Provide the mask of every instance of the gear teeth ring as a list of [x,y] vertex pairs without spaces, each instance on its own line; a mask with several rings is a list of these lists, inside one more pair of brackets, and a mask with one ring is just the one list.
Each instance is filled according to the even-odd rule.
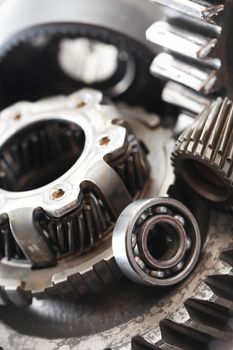
[[[66,215],[61,218],[55,218],[43,211],[36,213],[35,218],[42,235],[57,258],[61,258],[68,254],[72,254],[77,253],[81,254],[85,253],[95,245],[95,243],[103,238],[113,225],[115,219],[114,214],[110,212],[106,204],[96,193],[90,191],[84,194],[84,198],[81,205],[70,214]],[[27,139],[22,144],[17,141],[10,146],[10,152],[2,152],[2,157],[0,157],[1,171],[4,176],[1,177],[1,187],[8,190],[16,183],[16,179],[21,179],[20,172],[28,171],[34,167],[38,168],[42,165],[51,161],[58,152],[69,155],[70,145],[72,150],[72,148],[79,135],[73,131],[74,135],[70,132],[64,135],[59,129],[59,125],[55,126],[47,126],[43,133],[29,135]],[[116,159],[112,159],[109,164],[118,174],[127,188],[132,197],[137,197],[147,181],[150,167],[143,150],[140,144],[133,134],[128,134],[128,148],[123,155]],[[7,260],[26,258],[13,236],[10,229],[8,220],[3,214],[2,219],[4,223],[0,228],[2,242],[1,249],[2,257],[7,257]],[[39,159],[38,164],[34,164],[36,159],[35,155],[40,153],[41,145],[47,148],[47,152],[43,152]],[[55,141],[62,138],[63,143],[67,149],[60,150],[60,143]],[[78,155],[82,153],[77,145],[75,153]],[[33,155],[31,148],[31,140],[34,139],[33,148]],[[14,170],[15,160],[17,160],[17,168]],[[7,162],[8,158],[12,159],[12,163]],[[22,162],[20,156],[22,153],[24,162]],[[58,146],[55,151],[53,145]]]
[[192,125],[183,132],[176,143],[175,149],[172,155],[172,161],[175,168],[175,172],[182,175],[192,188],[202,196],[216,204],[222,208],[231,208],[233,199],[233,165],[232,161],[233,149],[233,135],[232,131],[233,121],[233,102],[227,98],[223,100],[219,97],[211,106],[203,111]]
[[[196,99],[199,95],[201,101],[204,95],[209,95],[216,92],[223,93],[230,98],[233,98],[232,77],[230,63],[231,32],[230,23],[232,23],[232,5],[231,1],[218,0],[220,1],[183,0],[179,1],[175,0],[152,0],[164,13],[166,19],[155,22],[146,32],[147,39],[158,47],[160,52],[154,59],[151,66],[151,73],[168,81],[172,81],[180,86],[181,94],[177,100],[183,101],[182,94],[190,95],[190,90],[194,95]],[[176,105],[176,103],[166,91],[165,86],[165,101]],[[188,107],[184,100],[184,108]]]
[[[0,284],[4,301],[25,304],[34,296],[57,296],[77,298],[89,291],[93,292],[101,289],[111,281],[118,279],[120,274],[113,262],[110,246],[110,236],[113,225],[119,214],[131,201],[140,197],[146,189],[150,175],[150,167],[147,157],[147,149],[136,137],[128,125],[113,106],[101,104],[103,94],[95,90],[85,89],[66,97],[64,96],[34,103],[21,102],[1,112],[1,130],[4,135],[1,140],[0,155],[0,200],[2,213],[0,217],[0,248],[1,258],[0,269],[1,275]],[[23,282],[17,280],[19,270],[24,272]],[[93,255],[92,248],[99,252]],[[43,279],[43,288],[39,281]]]
[[[162,319],[155,330],[156,335],[156,343],[153,343],[147,333],[144,337],[139,335],[132,338],[131,343],[131,350],[149,350],[172,349],[193,350],[198,348],[203,349],[207,349],[214,348],[218,350],[231,350],[233,345],[232,336],[232,326],[233,310],[232,306],[233,296],[233,288],[232,277],[229,273],[224,275],[213,275],[207,277],[203,283],[203,288],[213,289],[213,293],[209,291],[206,295],[201,288],[200,296],[187,299],[184,304],[179,310],[180,314],[186,315],[185,319],[181,323],[174,320],[180,316],[175,314],[168,318]],[[231,249],[221,253],[220,259],[225,260],[232,268],[233,264],[233,250]]]

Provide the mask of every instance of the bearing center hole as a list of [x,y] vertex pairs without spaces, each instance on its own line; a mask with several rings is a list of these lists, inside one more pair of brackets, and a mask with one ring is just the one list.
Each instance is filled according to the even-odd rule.
[[3,145],[0,150],[0,188],[10,191],[26,191],[35,189],[43,186],[55,180],[61,176],[71,168],[83,152],[85,141],[85,135],[81,127],[75,124],[64,121],[57,121],[47,120],[49,121],[38,122],[24,128],[9,138]]
[[176,254],[179,248],[180,242],[179,236],[177,232],[174,227],[167,223],[156,223],[150,230],[147,239],[147,247],[149,252],[154,259],[161,261],[167,261],[173,258]]

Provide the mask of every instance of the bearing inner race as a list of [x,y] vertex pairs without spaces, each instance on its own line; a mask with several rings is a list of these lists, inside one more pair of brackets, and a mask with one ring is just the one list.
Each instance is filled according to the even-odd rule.
[[186,252],[186,234],[184,229],[180,222],[176,219],[167,215],[158,215],[160,216],[153,217],[147,220],[140,230],[139,235],[138,247],[141,254],[145,262],[153,268],[158,269],[165,269],[173,267],[177,265],[181,261],[184,256]]

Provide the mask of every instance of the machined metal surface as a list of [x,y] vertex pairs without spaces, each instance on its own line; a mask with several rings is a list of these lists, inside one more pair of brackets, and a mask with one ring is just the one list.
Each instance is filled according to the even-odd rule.
[[[137,111],[126,107],[120,113],[112,105],[100,105],[102,93],[91,90],[82,90],[68,97],[63,96],[33,103],[21,102],[7,109],[1,114],[2,132],[6,128],[2,138],[1,155],[1,191],[2,207],[1,226],[2,253],[1,270],[2,302],[10,301],[23,304],[28,302],[33,295],[40,297],[47,295],[75,299],[89,291],[98,291],[121,277],[114,263],[111,246],[111,228],[118,215],[132,200],[148,193],[159,193],[165,191],[174,179],[169,161],[173,143],[170,139],[171,132],[158,127],[158,117]],[[73,152],[76,158],[66,171],[51,181],[51,163],[53,171],[56,167],[56,157],[59,151],[59,159],[69,154]],[[156,167],[152,168],[153,178],[149,181],[150,169],[146,155],[146,149],[134,135],[134,131],[150,150],[149,159],[162,164],[160,175],[156,174]],[[57,135],[57,123],[62,121],[71,124],[72,128],[61,133],[56,142],[53,137]],[[46,121],[46,128],[36,127],[37,134],[32,127]],[[63,140],[64,149],[60,148],[58,140]],[[40,179],[44,180],[43,185],[38,187],[38,180],[41,185]],[[85,142],[79,142],[81,134],[81,140],[85,137]],[[74,144],[79,148],[77,153]],[[76,138],[72,145],[72,137]],[[49,178],[49,183],[44,183]],[[66,138],[67,132],[69,143]]]
[[[21,98],[32,99],[62,92],[69,93],[78,89],[81,81],[103,91],[109,96],[161,110],[160,92],[163,84],[149,76],[149,67],[155,54],[163,49],[151,66],[152,74],[169,80],[163,91],[163,100],[183,109],[174,130],[161,128],[159,116],[147,112],[141,107],[113,106],[101,101],[101,93],[90,90],[66,97],[62,96],[34,103],[19,103],[0,114],[0,124],[7,125],[0,142],[0,205],[6,210],[0,217],[0,304],[0,346],[5,349],[95,350],[194,350],[198,349],[231,350],[233,346],[233,272],[232,214],[212,212],[211,224],[208,230],[209,202],[203,200],[205,190],[194,192],[195,186],[179,177],[175,180],[170,158],[174,143],[173,138],[186,128],[186,137],[179,146],[184,155],[187,150],[199,150],[211,172],[201,165],[198,169],[209,183],[208,194],[220,187],[221,193],[230,195],[226,203],[219,203],[221,207],[229,207],[231,200],[231,182],[226,184],[222,166],[231,175],[232,102],[228,100],[213,102],[212,92],[226,93],[232,97],[231,46],[232,1],[172,0],[156,0],[152,2],[144,0],[96,0],[67,1],[5,0],[0,16],[0,75],[1,105],[5,106]],[[141,242],[136,250],[150,267],[156,265],[159,271],[166,269],[166,274],[156,273],[156,280],[166,280],[167,274],[182,271],[183,266],[177,263],[182,256],[197,252],[192,227],[199,225],[202,251],[195,269],[174,288],[153,288],[134,284],[123,276],[114,260],[111,239],[113,223],[124,206],[137,197],[164,196],[168,194],[184,203],[194,215],[169,198],[162,200],[172,202],[174,207],[158,206],[152,216],[150,211],[142,219],[138,236]],[[149,243],[151,232],[161,221],[168,239],[165,243],[173,243],[160,260]],[[204,117],[202,113],[192,126],[195,115],[201,113],[205,106],[211,114]],[[151,167],[149,180],[146,153]],[[136,266],[145,269],[141,259]],[[32,303],[27,309],[15,308]],[[87,153],[87,138],[92,152]],[[97,102],[90,104],[89,95]],[[28,195],[37,192],[37,197]]]
[[173,199],[167,198],[158,198],[154,199],[146,199],[137,201],[126,207],[119,217],[116,223],[113,234],[113,250],[114,256],[118,265],[124,274],[135,282],[152,286],[168,286],[173,285],[181,281],[191,273],[195,266],[199,257],[201,248],[201,237],[197,222],[189,210],[181,203]]
[[232,146],[233,142],[232,135],[232,101],[227,98],[225,99],[218,98],[210,107],[206,107],[203,112],[199,115],[194,123],[184,131],[178,139],[175,149],[172,156],[172,160],[177,174],[181,174],[194,190],[198,192],[199,194],[213,203],[223,208],[231,208],[232,204]]

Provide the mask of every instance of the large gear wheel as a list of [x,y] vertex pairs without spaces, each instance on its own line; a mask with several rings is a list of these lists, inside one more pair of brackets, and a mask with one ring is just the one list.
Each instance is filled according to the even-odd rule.
[[[179,102],[181,101],[181,107],[189,109],[185,101],[184,95],[192,94],[194,100],[199,98],[203,103],[203,95],[208,96],[216,92],[226,95],[231,98],[233,97],[233,77],[231,61],[232,59],[231,40],[232,26],[232,2],[228,1],[176,0],[153,0],[157,7],[162,10],[164,15],[161,20],[155,22],[146,32],[147,39],[159,47],[161,52],[156,56],[151,66],[151,73],[168,81],[172,81],[178,84],[174,89],[180,89]],[[164,96],[165,101],[177,104],[172,98],[168,96],[168,91],[165,91]],[[179,87],[180,84],[187,89]]]

